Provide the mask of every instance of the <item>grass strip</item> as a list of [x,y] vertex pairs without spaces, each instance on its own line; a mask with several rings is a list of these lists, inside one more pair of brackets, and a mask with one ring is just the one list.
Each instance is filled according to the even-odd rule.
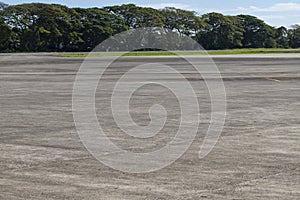
[[55,56],[64,57],[85,57],[90,56],[88,57],[110,56],[159,56],[180,55],[207,55],[205,54],[214,55],[223,55],[254,54],[261,54],[292,53],[300,53],[300,49],[287,49],[269,48],[271,49],[265,48],[260,48],[254,49],[256,48],[252,49],[238,49],[220,50],[198,51],[180,51],[176,52],[160,51],[154,51],[132,52],[126,52],[128,53],[120,52],[100,52],[84,53],[86,52],[80,53],[58,53],[54,54]]

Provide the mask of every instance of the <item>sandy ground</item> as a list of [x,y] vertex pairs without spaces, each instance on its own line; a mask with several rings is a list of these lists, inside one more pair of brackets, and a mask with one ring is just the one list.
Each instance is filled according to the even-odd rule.
[[[114,80],[131,67],[144,62],[156,62],[171,65],[183,71],[188,80],[196,87],[203,118],[200,124],[198,135],[190,148],[179,160],[167,167],[155,172],[143,174],[132,174],[116,171],[104,165],[91,156],[81,142],[76,130],[72,113],[72,89],[77,71],[83,58],[65,58],[55,57],[50,54],[0,54],[0,199],[176,199],[299,199],[300,191],[300,56],[296,54],[282,55],[214,56],[215,61],[223,77],[227,95],[227,115],[224,130],[217,144],[211,153],[203,159],[198,159],[198,151],[209,123],[209,97],[203,80],[182,60],[168,57],[130,57],[121,59],[105,77],[106,82]],[[101,92],[101,86],[96,95],[97,114],[101,124],[119,146],[135,151],[149,151],[163,146],[172,136],[179,120],[176,121],[177,101],[166,89],[158,86],[150,86],[139,93],[133,101],[132,106],[136,107],[133,117],[139,124],[147,124],[149,120],[141,108],[152,101],[151,97],[157,96],[173,114],[174,119],[155,140],[143,147],[139,140],[128,143],[128,138],[119,133],[117,127],[110,119],[108,110],[104,101],[108,99],[110,93]],[[195,63],[202,60],[195,57]]]

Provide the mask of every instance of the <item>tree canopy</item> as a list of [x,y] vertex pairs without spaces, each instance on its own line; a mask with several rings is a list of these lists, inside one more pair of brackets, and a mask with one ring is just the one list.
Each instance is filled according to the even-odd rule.
[[274,47],[287,48],[300,48],[300,25],[295,25],[289,29],[282,27],[276,28],[253,16],[248,15],[226,16],[219,13],[210,13],[200,16],[195,12],[169,7],[159,10],[151,8],[140,7],[133,4],[126,4],[118,6],[110,6],[102,8],[69,8],[65,6],[54,4],[33,3],[10,6],[4,3],[0,2],[0,52],[68,51],[90,51],[97,45],[111,36],[124,31],[131,29],[143,27],[154,27],[165,28],[180,35],[186,35],[196,40],[206,49],[254,48],[270,48]]

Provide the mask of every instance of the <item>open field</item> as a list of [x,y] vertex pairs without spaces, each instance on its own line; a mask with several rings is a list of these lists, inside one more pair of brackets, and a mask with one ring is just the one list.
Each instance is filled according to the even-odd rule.
[[137,52],[121,53],[116,52],[90,53],[59,53],[55,54],[56,56],[63,57],[77,57],[96,56],[148,56],[164,56],[177,54],[180,55],[207,55],[205,54],[214,55],[226,55],[247,54],[272,54],[293,53],[300,53],[300,49],[293,49],[267,48],[256,48],[250,49],[245,48],[243,49],[235,49],[221,50],[197,51],[187,51],[183,52],[179,51],[174,53],[175,52],[161,51]]
[[[203,159],[198,159],[198,151],[209,123],[209,97],[203,80],[183,61],[175,57],[124,57],[115,64],[115,69],[106,74],[104,85],[115,79],[131,67],[146,62],[158,62],[182,70],[189,81],[198,89],[196,93],[199,98],[202,118],[196,139],[187,152],[173,164],[159,171],[145,174],[128,174],[114,170],[100,163],[87,152],[77,134],[72,113],[72,89],[76,74],[83,60],[81,57],[59,57],[46,54],[0,54],[0,187],[0,199],[153,199],[269,199],[299,199],[300,191],[300,54],[248,55],[212,56],[222,75],[227,95],[227,114],[225,126],[222,135],[213,151]],[[117,128],[109,119],[106,107],[102,102],[109,98],[109,93],[96,93],[97,118],[113,138],[118,137],[115,141],[118,145],[138,151],[144,150],[138,141],[133,141],[134,147],[123,145],[129,138],[117,133]],[[137,97],[131,106],[139,108],[153,100],[152,95],[156,94],[172,112],[176,111],[176,99],[161,87],[153,86],[146,88]],[[165,130],[165,134],[156,139],[153,145],[147,144],[147,151],[163,146],[174,133],[178,121],[174,119]],[[135,119],[140,123],[147,123],[148,119],[140,109],[135,109]],[[201,65],[201,57],[189,56],[197,62]]]

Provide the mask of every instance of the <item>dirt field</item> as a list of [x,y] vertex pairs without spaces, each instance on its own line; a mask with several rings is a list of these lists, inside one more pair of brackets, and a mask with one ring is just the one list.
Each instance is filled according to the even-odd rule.
[[[187,152],[178,161],[163,169],[155,172],[143,174],[130,174],[117,171],[105,166],[90,155],[81,142],[76,130],[72,113],[72,91],[76,73],[83,59],[55,57],[50,54],[0,54],[0,199],[162,199],[295,199],[299,199],[300,193],[300,54],[220,56],[213,57],[222,74],[227,96],[227,115],[224,130],[217,144],[211,153],[202,160],[197,157],[206,130],[209,124],[209,98],[203,80],[188,67],[182,60],[170,57],[126,57],[115,64],[116,69],[105,75],[105,81],[114,80],[120,72],[125,71],[131,66],[146,62],[158,62],[184,70],[186,76],[199,90],[197,91],[203,116],[196,139]],[[115,125],[110,122],[109,116],[98,119],[113,138],[118,137],[115,141],[120,146],[136,151],[152,150],[163,146],[170,138],[178,125],[175,120],[166,126],[165,133],[144,150],[138,141],[133,141],[134,147],[126,146],[128,138],[117,133]],[[166,102],[168,109],[176,111],[176,99],[162,88],[152,86],[139,93],[131,106],[139,108],[150,100],[147,92],[155,93]],[[104,116],[105,106],[101,102],[108,97],[99,93],[96,97],[98,116]],[[150,120],[142,113],[141,109],[136,109],[133,117],[140,124],[146,123]]]

